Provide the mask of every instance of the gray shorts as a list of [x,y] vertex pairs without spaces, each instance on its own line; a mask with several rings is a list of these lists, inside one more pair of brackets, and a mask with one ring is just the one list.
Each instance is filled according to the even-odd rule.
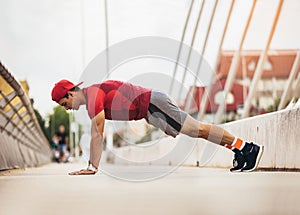
[[157,91],[152,90],[151,97],[149,106],[147,114],[147,119],[148,123],[156,127],[161,129],[163,131],[168,135],[175,137],[177,136],[180,131],[187,116],[187,113],[180,109],[170,97],[164,93]]

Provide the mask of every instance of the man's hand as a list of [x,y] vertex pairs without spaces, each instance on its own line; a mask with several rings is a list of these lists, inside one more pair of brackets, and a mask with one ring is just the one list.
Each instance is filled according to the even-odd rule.
[[93,175],[97,172],[87,169],[82,169],[82,170],[71,172],[70,171],[69,175]]

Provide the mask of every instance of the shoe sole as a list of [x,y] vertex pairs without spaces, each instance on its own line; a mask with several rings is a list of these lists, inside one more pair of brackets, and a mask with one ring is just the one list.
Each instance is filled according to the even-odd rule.
[[233,173],[236,172],[242,172],[242,169],[237,169],[239,170],[231,170],[229,171]]
[[262,156],[264,150],[264,146],[258,146],[260,147],[259,152],[257,156],[256,162],[254,167],[252,169],[246,170],[241,170],[244,172],[250,172],[256,169],[259,163]]
[[246,167],[245,166],[245,163],[243,167],[239,169],[233,170],[230,169],[230,172],[242,172],[242,168]]

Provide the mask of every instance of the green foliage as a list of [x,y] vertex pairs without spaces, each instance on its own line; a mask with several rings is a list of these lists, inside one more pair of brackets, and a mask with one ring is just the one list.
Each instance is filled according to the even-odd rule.
[[[34,109],[34,112],[40,127],[41,127],[41,129],[46,137],[47,137],[47,133],[45,125],[45,121],[42,117],[37,109]],[[48,140],[49,142],[49,139]]]
[[34,99],[30,98],[30,102],[33,108],[35,116],[36,116],[37,120],[42,131],[48,140],[49,142],[49,138],[47,136],[47,130],[45,126],[45,121],[43,117],[41,115],[38,110],[34,108]]
[[61,125],[64,125],[66,130],[66,133],[69,134],[69,114],[64,108],[60,106],[56,106],[53,110],[53,113],[48,115],[49,121],[49,125],[46,129],[47,138],[51,141],[52,138],[55,133],[56,132],[58,131],[58,127]]
[[278,110],[278,105],[279,107],[280,101],[282,99],[279,98],[275,99],[274,104],[275,105],[272,105],[267,108],[267,112],[273,112]]
[[149,128],[146,132],[146,133],[140,140],[136,141],[136,145],[137,144],[143,143],[151,141],[151,136],[152,132],[159,130],[157,129],[159,128]]

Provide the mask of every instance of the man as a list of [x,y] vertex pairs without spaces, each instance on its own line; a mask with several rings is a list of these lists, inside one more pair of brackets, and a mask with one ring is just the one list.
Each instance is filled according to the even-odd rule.
[[88,168],[70,173],[70,175],[77,175],[94,174],[97,172],[102,152],[103,131],[105,119],[112,120],[139,120],[144,118],[149,123],[163,130],[165,133],[174,137],[180,133],[196,138],[203,138],[215,143],[226,147],[234,151],[234,167],[229,170],[234,171],[252,171],[256,168],[263,153],[263,147],[255,144],[246,142],[239,138],[232,135],[225,130],[218,126],[199,122],[183,111],[164,93],[119,81],[110,80],[81,89],[78,87],[82,82],[76,85],[67,80],[62,80],[54,85],[52,92],[52,99],[67,110],[78,110],[81,105],[85,105],[91,120],[91,129],[90,158]]
[[67,161],[67,157],[68,151],[67,152],[68,144],[68,137],[66,132],[65,131],[65,127],[64,125],[60,125],[57,132],[55,134],[53,138],[57,144],[58,152],[59,153],[57,159],[58,162],[65,162]]

